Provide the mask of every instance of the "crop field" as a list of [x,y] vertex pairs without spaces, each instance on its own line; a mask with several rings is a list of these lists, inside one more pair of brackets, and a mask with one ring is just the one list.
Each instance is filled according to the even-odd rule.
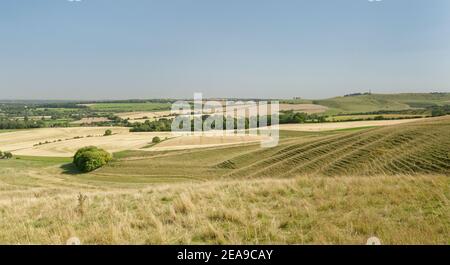
[[169,103],[161,103],[149,102],[147,103],[103,103],[87,104],[83,104],[91,109],[98,111],[117,112],[143,111],[153,111],[170,110],[171,104]]
[[[114,114],[119,118],[128,120],[133,123],[142,123],[148,120],[152,121],[157,120],[161,118],[172,118],[176,117],[170,111],[166,110],[167,111],[144,111],[122,112]],[[318,114],[326,112],[328,108],[324,106],[311,104],[279,104],[279,111],[288,111],[301,112],[311,114]],[[237,107],[237,115],[245,115],[238,112],[240,110],[245,110],[250,112],[257,113],[258,111],[257,107],[252,106],[243,104],[242,106]],[[214,113],[217,115],[226,115],[225,110],[216,110]]]
[[[73,128],[48,128],[25,130],[10,132],[1,134],[0,139],[0,150],[6,151],[10,151],[18,155],[53,156],[72,156],[78,148],[89,145],[98,145],[113,151],[119,151],[130,148],[138,148],[146,144],[151,141],[152,133],[130,134],[128,128],[116,127],[75,127]],[[106,129],[112,129],[113,135],[107,137],[103,135]]]
[[164,117],[171,116],[171,111],[152,111],[154,112],[146,111],[148,112],[142,111],[137,111],[135,112],[129,112],[117,113],[116,115],[121,118],[124,119],[128,119],[132,121],[139,121],[152,120],[158,118]]
[[[242,144],[259,141],[265,137],[261,136],[241,135],[224,136],[220,133],[207,133],[203,136],[188,136],[173,134],[170,132],[141,132],[133,133],[129,132],[129,128],[119,127],[76,127],[72,128],[50,128],[15,131],[10,131],[2,133],[0,137],[0,150],[12,152],[17,155],[36,156],[41,156],[72,157],[75,152],[80,148],[86,146],[96,146],[104,149],[110,152],[118,152],[128,150],[144,150],[148,151],[159,150],[173,150],[238,144]],[[147,147],[155,136],[167,140],[152,148]],[[112,130],[112,135],[108,136],[104,136],[105,130]]]

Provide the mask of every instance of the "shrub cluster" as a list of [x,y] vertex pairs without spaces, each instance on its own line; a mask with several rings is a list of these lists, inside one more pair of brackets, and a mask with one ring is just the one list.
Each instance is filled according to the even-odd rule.
[[0,151],[0,159],[11,159],[13,156],[11,152],[4,152]]
[[90,146],[79,149],[74,156],[73,162],[80,171],[85,172],[89,172],[99,168],[103,166],[109,162],[112,158],[111,154],[102,149],[98,148],[94,146]]

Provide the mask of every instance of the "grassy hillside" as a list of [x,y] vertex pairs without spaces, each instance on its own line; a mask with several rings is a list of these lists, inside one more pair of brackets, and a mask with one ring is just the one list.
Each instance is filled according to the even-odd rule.
[[348,175],[391,175],[414,174],[450,174],[450,117],[445,117],[395,126],[357,130],[349,130],[321,133],[309,133],[288,134],[276,148],[266,149],[261,149],[256,145],[206,149],[194,151],[151,153],[151,157],[145,157],[150,153],[140,152],[130,153],[130,157],[116,161],[109,166],[95,172],[95,179],[99,177],[111,180],[121,180],[126,175],[141,181],[157,181],[185,179],[205,180],[219,178],[284,177],[303,175],[343,176]]
[[[281,180],[271,179],[208,182],[200,184],[177,184],[143,187],[132,189],[89,190],[77,187],[57,193],[54,188],[47,191],[22,191],[32,196],[19,198],[18,191],[1,201],[0,242],[14,244],[42,243],[49,244],[64,244],[69,237],[78,236],[83,244],[202,244],[207,243],[234,244],[365,244],[367,238],[375,235],[381,239],[383,244],[450,244],[450,208],[450,179],[444,176],[411,177],[403,176],[393,177],[375,176],[371,178],[351,177],[338,178],[318,177],[301,177]],[[81,192],[87,198],[82,204],[77,197],[76,190]]]
[[316,104],[322,105],[330,108],[327,113],[329,114],[346,113],[359,113],[379,111],[383,111],[402,110],[414,108],[423,108],[431,106],[450,104],[450,93],[404,93],[402,94],[379,94],[363,95],[342,97],[338,97],[322,100],[318,100],[312,101]]
[[[257,159],[258,153],[251,153],[246,156],[237,157],[219,165],[221,167],[227,167],[231,162],[236,168],[229,177],[285,177],[305,174],[335,176],[356,175],[372,175],[381,174],[385,175],[408,174],[431,174],[435,173],[450,174],[450,118],[446,118],[435,119],[425,122],[409,123],[397,126],[378,128],[342,135],[328,137],[324,139],[310,142],[289,144],[267,158],[261,157]],[[248,159],[258,161],[253,163],[248,163]]]

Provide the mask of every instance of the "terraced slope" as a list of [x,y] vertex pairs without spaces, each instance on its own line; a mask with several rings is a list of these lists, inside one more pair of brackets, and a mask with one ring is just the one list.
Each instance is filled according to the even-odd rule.
[[233,168],[234,170],[225,176],[230,177],[286,177],[306,174],[334,176],[347,175],[378,175],[383,174],[387,175],[408,174],[450,174],[450,118],[440,118],[427,121],[374,129],[344,135],[332,136],[309,142],[293,143],[282,148],[269,157],[247,165],[242,166],[242,161],[252,157],[254,161],[259,154],[257,151],[233,158],[218,164],[218,168]]
[[295,132],[285,135],[276,148],[262,149],[256,144],[209,148],[197,150],[186,150],[159,152],[136,151],[121,155],[118,160],[88,176],[82,175],[84,179],[118,182],[140,182],[205,181],[218,178],[235,179],[260,178],[260,177],[279,178],[304,175],[319,176],[355,176],[437,174],[450,175],[450,117],[423,120],[399,125],[340,132],[317,132],[313,133]]

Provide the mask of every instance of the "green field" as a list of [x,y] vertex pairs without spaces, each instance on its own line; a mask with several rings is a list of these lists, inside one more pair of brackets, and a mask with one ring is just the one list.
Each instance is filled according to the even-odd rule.
[[172,104],[168,103],[161,103],[149,102],[147,103],[104,103],[88,104],[89,108],[96,111],[109,112],[124,112],[145,111],[155,111],[170,110]]
[[264,149],[255,144],[163,152],[127,151],[117,153],[112,163],[92,173],[82,174],[75,169],[70,158],[18,157],[11,160],[0,160],[0,201],[2,216],[0,220],[0,242],[12,244],[46,243],[63,244],[70,236],[77,236],[85,244],[165,244],[174,243],[201,244],[205,243],[234,244],[262,243],[293,244],[364,244],[366,239],[374,235],[381,238],[383,244],[450,244],[450,116],[396,126],[320,132],[281,132],[282,139],[277,147]]

